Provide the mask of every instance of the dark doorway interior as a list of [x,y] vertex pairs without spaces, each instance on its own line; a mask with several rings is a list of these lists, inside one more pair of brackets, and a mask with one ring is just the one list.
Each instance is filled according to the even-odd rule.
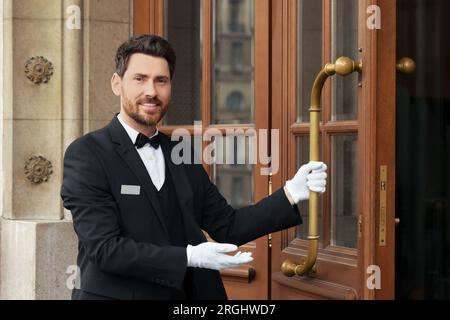
[[450,28],[450,0],[397,0],[397,58],[408,56],[416,61],[418,67],[414,75],[397,75],[396,169],[396,216],[401,219],[396,231],[396,299],[450,299],[450,44],[447,33]]

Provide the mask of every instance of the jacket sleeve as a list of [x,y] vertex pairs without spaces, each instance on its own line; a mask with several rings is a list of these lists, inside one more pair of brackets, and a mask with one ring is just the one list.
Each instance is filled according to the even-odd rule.
[[298,209],[292,206],[286,196],[282,188],[255,204],[239,209],[235,209],[230,206],[220,193],[217,188],[210,180],[207,174],[201,166],[198,167],[202,178],[202,183],[205,187],[205,195],[203,204],[202,227],[215,241],[231,243],[241,245],[267,234],[301,224],[302,221]]
[[63,181],[61,191],[64,207],[71,211],[73,219],[74,228],[81,246],[85,248],[90,262],[98,266],[101,271],[119,275],[138,278],[161,285],[176,288],[181,288],[185,275],[187,262],[186,248],[171,246],[159,246],[148,243],[137,242],[130,238],[121,236],[119,213],[118,205],[112,194],[104,168],[95,153],[93,142],[89,145],[89,137],[85,136],[71,144],[65,153],[64,162]]

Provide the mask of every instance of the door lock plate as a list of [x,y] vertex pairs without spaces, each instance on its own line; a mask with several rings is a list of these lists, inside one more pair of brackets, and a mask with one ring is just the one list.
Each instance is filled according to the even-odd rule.
[[386,246],[386,220],[387,186],[387,167],[388,166],[384,165],[380,167],[380,209],[379,232],[379,245],[382,246]]

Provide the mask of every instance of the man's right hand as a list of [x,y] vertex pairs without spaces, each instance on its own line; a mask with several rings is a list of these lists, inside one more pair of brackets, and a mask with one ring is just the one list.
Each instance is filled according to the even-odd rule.
[[312,161],[308,163],[300,167],[300,168],[295,175],[291,180],[286,181],[285,187],[287,190],[294,203],[298,203],[304,200],[308,200],[310,195],[310,191],[316,192],[321,194],[325,192],[326,188],[326,184],[327,174],[326,175],[327,166],[322,162],[318,162]]
[[195,246],[189,245],[187,247],[187,261],[188,259],[187,267],[194,267],[218,270],[237,267],[242,264],[247,263],[253,260],[250,252],[245,252],[243,253],[239,252],[233,256],[225,254],[237,250],[237,246],[233,244],[208,242],[205,242]]

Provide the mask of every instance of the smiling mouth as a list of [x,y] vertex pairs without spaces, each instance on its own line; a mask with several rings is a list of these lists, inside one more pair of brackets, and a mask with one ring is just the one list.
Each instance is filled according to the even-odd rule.
[[160,110],[160,105],[156,103],[139,103],[139,107],[140,105],[143,110],[143,111],[146,112],[152,113]]

